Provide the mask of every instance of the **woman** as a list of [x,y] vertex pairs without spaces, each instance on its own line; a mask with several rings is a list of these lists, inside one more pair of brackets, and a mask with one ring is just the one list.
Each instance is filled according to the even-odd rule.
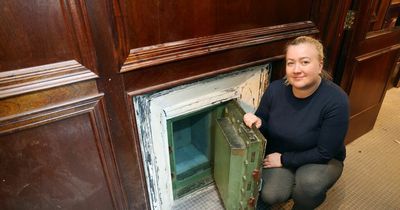
[[295,201],[293,209],[313,209],[319,206],[325,199],[327,190],[336,182],[342,173],[345,156],[344,138],[348,128],[349,112],[347,95],[336,85],[326,78],[327,74],[323,69],[323,63],[324,57],[322,44],[314,38],[301,36],[288,43],[286,50],[286,75],[284,79],[272,82],[263,96],[255,114],[249,113],[245,114],[243,119],[245,124],[250,127],[255,124],[268,140],[265,159],[263,161],[263,185],[261,193],[262,200],[268,205],[283,202],[291,198]]

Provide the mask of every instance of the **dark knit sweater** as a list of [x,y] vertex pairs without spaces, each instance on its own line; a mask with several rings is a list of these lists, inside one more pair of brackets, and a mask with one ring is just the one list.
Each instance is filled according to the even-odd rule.
[[255,114],[262,119],[262,125],[259,129],[267,139],[266,154],[277,152],[282,153],[281,162],[284,167],[295,168],[310,163],[325,163],[333,158],[343,161],[346,155],[344,143],[344,139],[348,128],[349,118],[349,106],[347,94],[339,86],[328,80],[323,80],[318,88],[313,94],[306,98],[301,99],[294,96],[290,85],[285,87],[282,80],[278,80],[271,83],[262,98],[259,106]]

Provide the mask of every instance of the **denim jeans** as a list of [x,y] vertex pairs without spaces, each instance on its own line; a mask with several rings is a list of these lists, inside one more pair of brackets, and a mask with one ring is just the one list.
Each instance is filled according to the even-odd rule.
[[343,170],[343,162],[333,159],[326,164],[306,164],[296,169],[280,168],[267,168],[263,169],[263,185],[261,193],[261,199],[269,206],[278,203],[284,202],[291,198],[294,200],[294,209],[306,210],[315,208],[322,204],[326,197],[326,193],[340,177]]

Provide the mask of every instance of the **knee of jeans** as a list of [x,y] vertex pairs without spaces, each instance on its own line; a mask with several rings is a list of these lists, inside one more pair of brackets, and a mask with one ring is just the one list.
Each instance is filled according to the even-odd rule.
[[263,189],[261,192],[261,197],[263,201],[269,205],[272,205],[277,203],[281,203],[286,201],[289,200],[290,196],[290,192],[284,192],[277,190],[271,190]]

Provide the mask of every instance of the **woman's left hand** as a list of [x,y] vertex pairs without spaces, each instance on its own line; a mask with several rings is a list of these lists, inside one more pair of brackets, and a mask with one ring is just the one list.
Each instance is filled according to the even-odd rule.
[[272,153],[268,155],[267,155],[265,159],[263,161],[263,167],[265,168],[269,168],[282,167],[281,158],[281,154],[279,153]]

